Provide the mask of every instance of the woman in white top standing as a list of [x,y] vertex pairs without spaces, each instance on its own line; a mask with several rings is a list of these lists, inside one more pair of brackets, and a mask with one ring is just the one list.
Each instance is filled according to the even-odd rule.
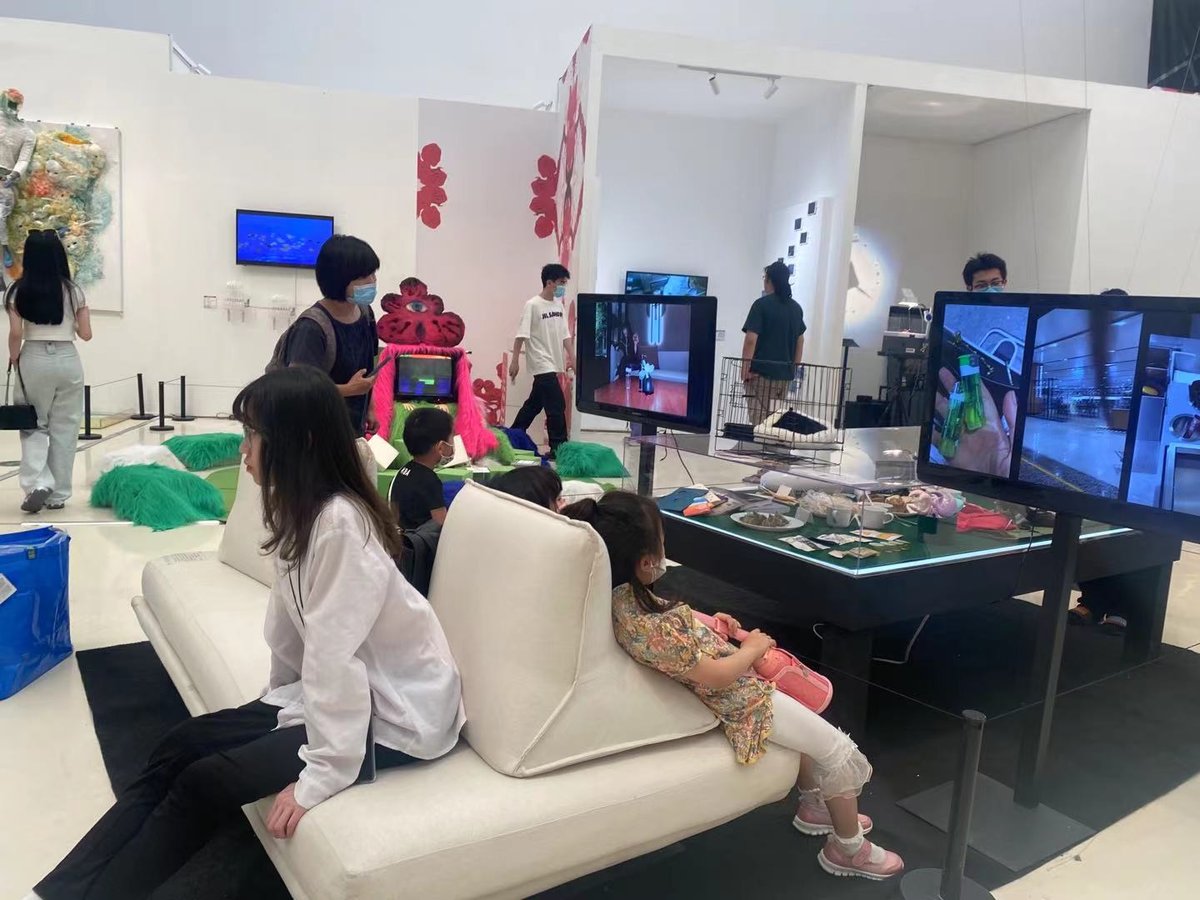
[[74,343],[77,337],[88,342],[92,337],[90,314],[82,291],[71,280],[66,252],[55,230],[31,231],[24,245],[21,277],[6,291],[5,304],[10,325],[9,342],[10,366],[16,369],[17,401],[32,404],[38,413],[38,429],[21,432],[21,459],[19,483],[26,496],[21,509],[29,513],[39,513],[43,507],[60,510],[71,496],[74,464],[83,407],[84,382],[81,361]]
[[379,769],[442,756],[453,748],[465,721],[458,672],[442,629],[426,599],[404,580],[393,560],[401,551],[400,531],[361,464],[345,403],[330,377],[315,368],[300,366],[271,372],[247,386],[234,402],[234,415],[246,428],[242,449],[247,470],[262,489],[264,520],[270,536],[263,549],[277,553],[276,576],[266,617],[265,636],[271,657],[269,689],[259,701],[188,720],[170,732],[153,752],[142,774],[57,868],[38,885],[33,896],[47,900],[148,897],[248,803],[278,793],[265,825],[277,839],[291,838],[308,810]]

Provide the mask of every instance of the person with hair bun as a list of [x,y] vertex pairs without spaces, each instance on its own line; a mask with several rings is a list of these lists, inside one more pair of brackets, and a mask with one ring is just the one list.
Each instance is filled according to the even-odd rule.
[[752,425],[758,426],[784,399],[802,361],[806,327],[802,309],[792,295],[789,267],[781,259],[766,267],[763,276],[763,293],[752,305],[743,327],[742,376]]
[[[873,773],[869,763],[850,738],[794,699],[775,690],[772,683],[755,677],[751,667],[776,644],[765,633],[754,629],[737,648],[698,620],[687,605],[658,597],[651,588],[666,572],[661,516],[654,502],[629,492],[612,491],[598,500],[586,499],[563,508],[564,515],[591,525],[607,546],[612,576],[614,633],[622,648],[636,661],[669,676],[691,689],[719,720],[740,764],[754,764],[775,744],[802,754],[797,782],[801,798],[792,826],[805,835],[828,836],[817,861],[828,874],[883,880],[904,871],[901,857],[865,839],[873,821],[858,812],[858,795]],[[736,632],[741,624],[725,613],[715,615]]]

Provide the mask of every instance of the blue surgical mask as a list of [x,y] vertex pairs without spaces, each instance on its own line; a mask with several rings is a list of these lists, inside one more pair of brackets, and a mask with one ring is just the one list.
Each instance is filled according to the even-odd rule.
[[980,293],[999,293],[1003,292],[1004,288],[998,285],[988,285],[973,292]]
[[373,283],[356,286],[353,290],[351,297],[351,301],[355,304],[361,306],[370,306],[373,302],[376,296],[376,284]]
[[566,289],[564,285],[556,285],[554,292],[554,297],[557,299],[562,299],[566,293]]

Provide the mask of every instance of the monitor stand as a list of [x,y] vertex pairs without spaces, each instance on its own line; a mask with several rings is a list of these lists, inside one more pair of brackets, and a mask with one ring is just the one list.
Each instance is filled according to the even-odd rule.
[[[1059,679],[1071,588],[1075,580],[1077,554],[1082,522],[1081,517],[1057,512],[1051,544],[1051,576],[1044,592],[1017,769],[1016,784],[1012,789],[986,776],[979,775],[969,845],[1013,871],[1022,871],[1056,855],[1096,833],[1091,828],[1040,803],[1041,786]],[[953,785],[948,782],[901,801],[898,805],[940,829],[948,831]]]
[[[641,442],[639,446],[639,451],[637,481],[637,491],[640,496],[648,497],[652,496],[654,482],[656,445],[651,442]],[[630,427],[632,437],[653,438],[658,432],[658,427],[653,425],[633,423]]]

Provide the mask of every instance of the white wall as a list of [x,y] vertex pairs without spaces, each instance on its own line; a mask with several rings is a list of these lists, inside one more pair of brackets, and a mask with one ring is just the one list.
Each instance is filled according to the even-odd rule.
[[[889,305],[899,301],[901,288],[911,288],[920,302],[931,307],[935,291],[961,288],[961,268],[971,251],[967,236],[971,191],[972,147],[960,144],[923,142],[867,134],[863,143],[855,232],[868,257],[879,265],[879,283],[868,287],[876,302],[847,310],[845,336],[856,340],[861,347],[851,351],[852,394],[876,394],[885,377],[885,360],[878,356]],[[866,288],[872,273],[861,273]]]
[[[357,234],[374,245],[383,262],[379,280],[392,285],[414,266],[414,162],[417,112],[416,101],[171,73],[166,37],[10,20],[0,21],[0,58],[24,93],[28,118],[119,126],[123,134],[124,315],[96,317],[94,341],[82,351],[88,382],[96,384],[143,371],[151,382],[185,374],[194,385],[240,385],[262,371],[279,332],[262,313],[246,324],[231,324],[224,313],[203,309],[203,295],[221,294],[230,279],[243,281],[253,301],[263,303],[276,293],[308,303],[319,297],[311,272],[237,267],[234,263],[234,211],[237,207],[333,214],[339,231]],[[234,391],[194,388],[189,402],[198,413],[227,412]],[[125,407],[133,400],[129,387],[97,389],[94,406],[100,410]]]
[[[597,262],[597,291],[622,293],[627,269],[709,276],[709,292],[718,298],[718,329],[725,330],[725,341],[718,341],[717,359],[741,353],[741,327],[750,304],[760,293],[762,268],[771,259],[764,256],[765,220],[775,129],[769,124],[724,121],[605,109],[601,111],[598,162],[601,189]],[[585,416],[585,428],[599,424]]]
[[[971,203],[967,232],[969,247],[963,259],[978,251],[997,252],[1008,264],[1009,289],[1046,292],[1071,290],[1077,247],[1086,245],[1086,229],[1080,227],[1079,217],[1085,178],[1084,161],[1087,150],[1087,114],[1076,114],[976,145],[973,149],[971,169]],[[1117,182],[1103,186],[1104,192],[1123,190]],[[960,289],[961,279],[953,287]]]
[[552,86],[585,30],[592,24],[797,48],[896,57],[956,65],[1145,85],[1152,0],[837,0],[654,0],[609,0],[603,4],[581,0],[526,0],[520,3],[472,2],[466,15],[463,4],[427,4],[369,0],[334,5],[327,0],[216,0],[194,3],[153,0],[49,0],[0,0],[0,15],[36,15],[43,18],[173,34],[189,55],[221,75],[530,107],[551,97]]

